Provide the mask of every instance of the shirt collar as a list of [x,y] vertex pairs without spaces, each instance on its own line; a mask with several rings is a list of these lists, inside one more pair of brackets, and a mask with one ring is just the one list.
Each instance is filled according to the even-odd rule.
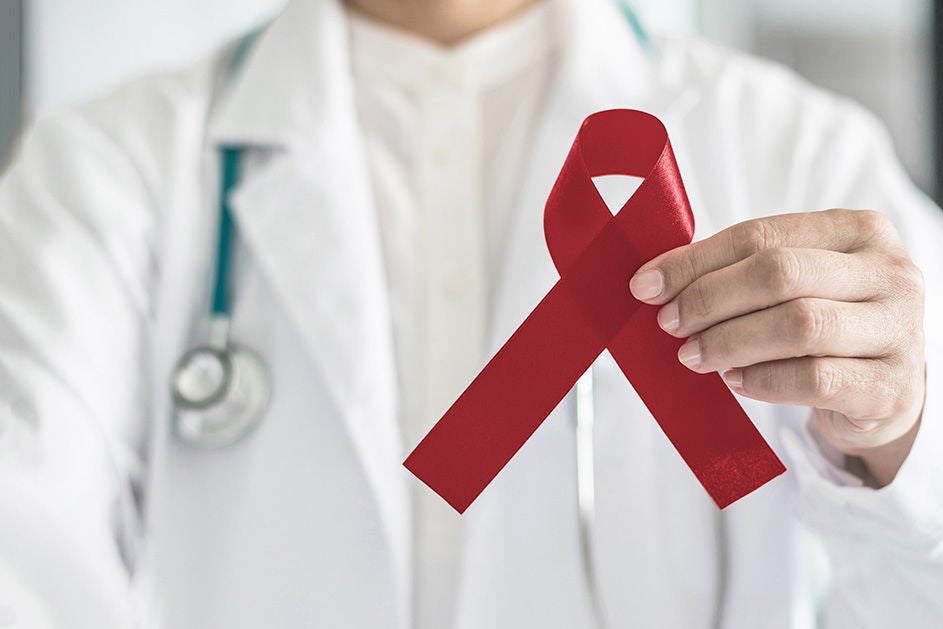
[[550,0],[542,0],[505,22],[472,35],[456,44],[446,46],[378,22],[354,10],[348,12],[349,18],[352,68],[354,75],[372,81],[388,81],[407,87],[436,83],[451,88],[484,89],[517,74],[546,57],[558,41],[554,28]]
[[[339,0],[292,0],[273,22],[258,35],[240,64],[221,74],[227,83],[217,88],[216,102],[210,115],[209,139],[216,144],[242,144],[283,146],[322,145],[334,121],[353,110],[353,97],[350,79],[346,19]],[[232,55],[224,55],[224,63],[232,64]]]

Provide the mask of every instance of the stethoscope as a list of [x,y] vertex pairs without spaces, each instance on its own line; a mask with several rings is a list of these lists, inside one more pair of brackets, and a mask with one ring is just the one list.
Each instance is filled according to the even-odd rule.
[[247,435],[262,421],[269,403],[271,388],[267,366],[256,352],[230,341],[231,303],[229,280],[232,252],[233,228],[230,207],[230,196],[239,176],[242,148],[223,146],[220,150],[220,178],[218,239],[208,337],[206,343],[192,348],[182,355],[171,375],[171,390],[174,412],[174,425],[177,436],[184,443],[205,448],[218,448],[230,445]]
[[[242,156],[241,147],[223,147],[219,149],[220,162],[217,252],[207,342],[189,350],[180,358],[171,376],[175,431],[180,441],[190,445],[205,448],[220,448],[233,444],[253,431],[265,416],[271,398],[271,385],[268,370],[262,358],[249,348],[230,342],[231,302],[229,280],[233,234],[230,197],[240,175]],[[578,381],[575,387],[575,439],[580,553],[590,603],[598,626],[603,629],[608,625],[600,596],[594,559],[593,528],[595,514],[594,419],[593,369],[591,367]],[[654,50],[652,42],[632,10],[620,0],[618,6],[642,47],[651,54]],[[238,67],[258,33],[245,37],[234,54],[232,67]]]

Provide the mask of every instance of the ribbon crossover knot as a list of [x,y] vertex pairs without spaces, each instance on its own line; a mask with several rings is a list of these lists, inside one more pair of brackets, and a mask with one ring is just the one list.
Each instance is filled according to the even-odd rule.
[[[786,471],[784,466],[759,433],[717,373],[698,374],[681,365],[676,356],[683,341],[664,333],[656,323],[657,307],[638,302],[628,290],[628,280],[642,264],[667,250],[692,242],[694,220],[665,127],[655,116],[635,110],[609,110],[590,115],[583,123],[547,200],[543,219],[548,248],[561,278],[407,458],[404,465],[459,512],[464,512],[521,447],[602,352],[607,349],[688,466],[721,509]],[[611,214],[591,178],[616,173],[645,179],[617,214]]]

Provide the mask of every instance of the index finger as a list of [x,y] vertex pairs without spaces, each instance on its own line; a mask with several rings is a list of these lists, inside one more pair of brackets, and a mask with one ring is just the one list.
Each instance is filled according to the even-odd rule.
[[775,247],[815,248],[847,253],[870,248],[878,244],[899,244],[899,238],[889,220],[877,211],[833,209],[819,212],[785,214],[746,221],[728,228],[706,239],[665,252],[640,267],[630,281],[630,289],[636,298],[649,304],[664,304],[672,299],[693,281],[706,274],[745,259],[763,249]]

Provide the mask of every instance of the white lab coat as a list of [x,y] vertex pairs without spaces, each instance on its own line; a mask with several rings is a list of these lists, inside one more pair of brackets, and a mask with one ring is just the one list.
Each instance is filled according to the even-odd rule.
[[[41,120],[25,137],[16,163],[0,183],[0,602],[27,627],[278,627],[408,627],[411,476],[400,463],[412,445],[399,439],[390,322],[377,229],[352,101],[342,12],[335,0],[300,0],[265,30],[236,74],[225,79],[229,49],[186,71],[142,79],[94,103]],[[781,68],[690,40],[660,41],[654,58],[641,48],[613,4],[560,2],[564,52],[533,149],[493,314],[490,346],[496,350],[556,279],[541,231],[542,204],[583,117],[599,109],[627,106],[651,111],[665,120],[696,215],[699,238],[748,217],[832,207],[877,208],[892,215],[928,281],[928,395],[920,436],[896,481],[880,491],[859,487],[821,454],[804,429],[808,410],[743,401],[749,414],[790,468],[786,474],[719,514],[606,354],[596,363],[597,520],[593,536],[601,597],[611,627],[926,627],[943,625],[943,325],[943,215],[907,182],[879,125],[856,106],[814,90]],[[572,407],[569,399],[559,407],[464,516],[466,534],[455,626],[460,629],[593,627],[592,612],[581,568],[577,524]],[[171,437],[167,376],[182,351],[204,338],[217,210],[216,145],[233,141],[255,146],[233,204],[240,235],[233,337],[266,357],[275,384],[272,407],[259,431],[232,448],[210,452],[185,447]]]

